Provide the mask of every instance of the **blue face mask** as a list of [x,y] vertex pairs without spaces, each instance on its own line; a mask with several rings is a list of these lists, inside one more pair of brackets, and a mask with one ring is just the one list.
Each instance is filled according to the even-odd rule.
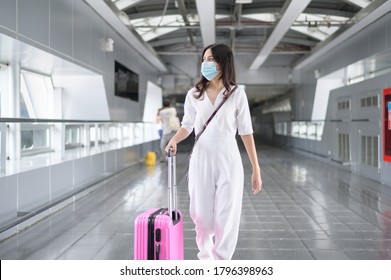
[[220,73],[220,71],[216,69],[216,63],[213,61],[203,61],[201,67],[201,72],[204,77],[208,80],[210,81]]

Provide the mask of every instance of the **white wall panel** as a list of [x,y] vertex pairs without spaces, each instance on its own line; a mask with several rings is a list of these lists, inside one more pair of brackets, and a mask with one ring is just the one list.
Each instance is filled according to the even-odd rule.
[[105,37],[104,26],[105,22],[97,15],[91,12],[91,19],[90,19],[92,23],[91,36],[91,65],[98,69],[103,69],[104,63],[104,58],[105,52],[103,46],[106,38]]
[[391,47],[391,14],[387,14],[389,15],[386,15],[386,26],[387,26],[386,28],[387,32],[385,36],[387,40],[387,45],[387,49],[390,49]]
[[49,13],[49,6],[50,0],[18,0],[18,32],[23,35],[35,41],[48,46],[49,44]]
[[77,188],[81,186],[87,182],[91,179],[91,172],[90,157],[85,157],[87,158],[83,158],[76,160],[73,161],[73,166],[74,182],[74,186]]
[[50,180],[51,196],[51,201],[55,200],[73,191],[73,165],[72,161],[68,161],[59,164],[53,165],[50,168],[51,176]]
[[17,22],[16,9],[16,5],[17,1],[13,0],[1,0],[0,3],[0,26],[3,26],[9,29],[16,31]]
[[116,171],[116,155],[115,151],[109,151],[105,153],[105,170],[103,170],[107,173],[111,173]]
[[104,173],[104,165],[105,161],[104,159],[105,155],[102,153],[100,154],[94,155],[90,157],[91,171],[91,176],[92,178],[96,178],[101,177]]
[[50,47],[60,52],[69,56],[72,56],[72,46],[73,40],[72,36],[73,30],[72,31],[73,23],[73,0],[68,1],[58,0],[50,0]]
[[18,212],[29,212],[40,206],[50,203],[50,180],[49,173],[50,175],[49,167],[43,167],[45,168],[35,169],[28,172],[23,172],[18,174]]
[[372,25],[368,27],[369,41],[369,55],[372,55],[384,50],[387,48],[387,18],[385,17],[377,21]]
[[383,162],[383,166],[382,167],[380,176],[381,180],[381,183],[388,185],[391,185],[391,175],[390,177],[391,171],[391,163],[387,162],[388,163]]
[[63,119],[77,119],[100,120],[109,120],[110,118],[109,110],[106,96],[103,77],[99,75],[79,76],[81,75],[53,75],[53,83],[55,87],[61,87],[63,90]]
[[11,221],[17,217],[17,178],[16,174],[11,176],[3,177],[0,178],[0,225],[7,221]]
[[84,62],[84,63],[91,64],[92,38],[92,25],[91,16],[92,12],[91,10],[84,1],[74,1],[73,16],[74,19],[73,24],[73,42],[74,58]]
[[138,145],[118,150],[116,150],[117,170],[118,171],[136,162],[137,162],[140,157],[140,146]]

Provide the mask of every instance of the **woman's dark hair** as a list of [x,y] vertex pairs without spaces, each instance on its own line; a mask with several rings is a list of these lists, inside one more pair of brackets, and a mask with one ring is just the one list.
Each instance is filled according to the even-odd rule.
[[163,107],[170,107],[171,105],[171,104],[170,100],[166,99],[164,99],[163,102]]
[[[236,76],[235,71],[234,60],[232,51],[230,47],[224,44],[213,44],[208,46],[204,49],[202,54],[201,61],[202,62],[206,50],[210,49],[213,57],[216,63],[220,66],[221,70],[221,77],[225,90],[226,88],[226,93],[225,98],[228,98],[231,94],[231,85],[236,85]],[[199,93],[199,94],[195,96],[198,99],[202,97],[207,86],[209,82],[205,77],[201,76],[200,80],[196,83],[195,87]]]

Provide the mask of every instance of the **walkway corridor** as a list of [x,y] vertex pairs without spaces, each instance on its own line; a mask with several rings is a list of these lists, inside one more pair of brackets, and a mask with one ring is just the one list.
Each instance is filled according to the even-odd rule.
[[[245,167],[245,189],[239,240],[234,259],[252,259],[283,260],[294,259],[359,260],[391,259],[391,186],[386,186],[339,169],[300,154],[267,146],[261,146],[258,151],[264,184],[264,190],[256,196],[252,196],[250,183],[251,171],[246,154],[241,153]],[[164,207],[166,203],[166,179],[167,166],[163,163],[158,163],[157,167],[146,167],[142,165],[130,168],[103,183],[100,188],[69,206],[20,233],[0,243],[0,259],[71,259],[75,260],[86,259],[133,259],[133,223],[136,216],[143,211],[151,207]],[[196,248],[194,226],[189,217],[188,207],[189,201],[186,184],[187,154],[178,154],[177,162],[179,207],[184,215],[185,259],[196,259]]]

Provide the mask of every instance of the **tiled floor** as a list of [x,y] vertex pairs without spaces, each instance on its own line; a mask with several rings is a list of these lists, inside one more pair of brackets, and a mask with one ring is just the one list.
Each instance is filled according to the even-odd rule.
[[[245,154],[243,154],[246,176],[240,235],[234,259],[306,259],[346,260],[351,259],[391,259],[391,188],[338,169],[302,155],[262,145],[259,150],[259,154],[264,184],[264,190],[256,196],[252,196],[249,181],[251,172]],[[105,183],[103,187],[68,207],[15,236],[0,243],[0,259],[133,259],[133,221],[138,214],[151,207],[164,207],[166,199],[166,164],[159,164],[155,167],[139,166],[125,171]],[[186,154],[178,154],[177,160],[179,208],[183,211],[185,234],[185,259],[196,259],[197,252],[193,227],[188,211],[189,200],[186,185]]]

